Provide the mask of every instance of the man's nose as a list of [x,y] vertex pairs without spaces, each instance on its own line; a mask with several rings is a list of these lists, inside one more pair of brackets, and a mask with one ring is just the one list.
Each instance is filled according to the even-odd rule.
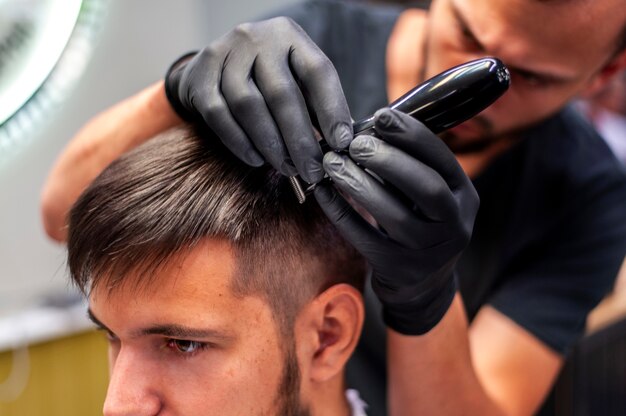
[[151,369],[149,363],[145,363],[139,354],[135,354],[131,351],[125,351],[123,347],[112,364],[109,385],[103,411],[104,416],[153,416],[158,414],[162,405],[157,386],[151,382],[158,379]]

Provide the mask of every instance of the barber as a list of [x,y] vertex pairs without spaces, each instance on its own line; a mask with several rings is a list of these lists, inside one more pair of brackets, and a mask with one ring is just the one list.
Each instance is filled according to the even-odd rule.
[[[471,365],[466,320],[459,297],[456,301],[455,263],[470,238],[479,203],[476,191],[451,152],[439,138],[410,116],[388,109],[376,112],[375,127],[381,138],[364,135],[353,138],[350,115],[337,74],[332,64],[296,23],[286,18],[242,25],[198,54],[183,57],[169,70],[165,86],[170,102],[182,117],[191,120],[200,118],[220,136],[227,147],[248,164],[261,166],[266,160],[286,176],[299,175],[309,183],[319,183],[327,172],[334,184],[318,185],[314,197],[341,232],[368,260],[373,270],[371,285],[382,304],[384,321],[388,328],[390,401],[392,414],[404,415],[425,410],[441,414],[443,401],[433,400],[435,395],[479,398],[475,414],[493,414],[500,410],[486,395]],[[324,137],[334,150],[348,150],[349,157],[331,151],[323,155],[315,137],[309,114],[316,118]],[[338,188],[372,215],[384,231],[371,225],[338,193]],[[368,169],[385,180],[385,186],[363,170]],[[456,381],[452,384],[446,381],[453,373]],[[400,190],[404,197],[394,195],[395,189]],[[432,397],[428,404],[423,397]]]
[[[532,414],[546,397],[562,363],[564,354],[581,330],[571,324],[581,320],[609,289],[626,248],[626,213],[619,201],[626,200],[626,179],[591,131],[578,131],[574,143],[595,149],[588,156],[565,149],[560,137],[585,128],[573,114],[558,112],[577,91],[604,83],[616,69],[626,66],[626,52],[614,46],[626,17],[593,8],[608,29],[580,47],[590,53],[563,51],[562,39],[545,27],[533,27],[541,15],[554,17],[554,6],[528,0],[515,5],[520,13],[508,13],[514,7],[504,0],[481,2],[442,0],[434,2],[429,13],[324,1],[310,2],[286,11],[293,19],[281,18],[241,25],[196,54],[184,56],[172,65],[164,84],[158,84],[94,119],[78,134],[54,168],[44,195],[44,214],[49,233],[63,239],[59,218],[88,180],[116,156],[184,118],[200,119],[219,135],[230,150],[251,166],[269,163],[286,176],[298,174],[309,183],[319,183],[327,172],[333,185],[321,184],[315,189],[315,198],[347,239],[367,258],[372,268],[372,289],[381,306],[387,337],[388,407],[391,415],[428,414]],[[351,112],[356,119],[382,106],[423,79],[451,66],[487,54],[499,56],[513,71],[512,91],[474,121],[455,129],[445,143],[413,118],[384,108],[375,114],[378,137],[351,135]],[[377,334],[377,313],[369,314],[370,325],[355,366],[362,384],[358,386],[376,414],[382,401],[366,390],[384,376],[382,339]],[[575,36],[586,23],[571,4],[562,11],[558,27],[568,32],[570,48],[577,44]],[[333,150],[347,150],[349,156],[321,152],[311,124],[317,124]],[[601,177],[570,171],[573,163],[600,165]],[[478,207],[476,185],[483,201],[472,244],[459,259],[471,236]],[[376,228],[362,218],[350,204],[361,205],[380,225]],[[134,124],[134,130],[119,137],[115,126]],[[581,192],[586,194],[576,201],[580,214],[567,208]],[[583,227],[571,231],[559,216]],[[385,186],[371,177],[364,168],[385,179]],[[61,176],[75,182],[60,185]],[[543,38],[532,30],[546,31]],[[547,52],[564,54],[556,59]]]

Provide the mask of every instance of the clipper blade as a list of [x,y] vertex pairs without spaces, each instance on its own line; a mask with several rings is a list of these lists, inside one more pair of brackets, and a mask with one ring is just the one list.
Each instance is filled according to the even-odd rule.
[[288,178],[295,195],[299,204],[303,204],[306,200],[306,195],[305,191],[300,182],[300,181],[297,176],[290,176]]

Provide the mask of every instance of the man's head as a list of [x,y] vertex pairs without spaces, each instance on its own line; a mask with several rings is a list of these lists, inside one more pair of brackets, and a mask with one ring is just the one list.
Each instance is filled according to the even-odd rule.
[[91,318],[109,332],[111,377],[105,408],[106,415],[198,414],[207,415],[304,415],[319,405],[343,406],[343,367],[358,341],[363,318],[363,307],[360,293],[365,273],[365,262],[338,234],[312,200],[302,206],[297,203],[286,180],[268,167],[253,169],[239,162],[210,135],[178,128],[158,137],[114,162],[86,190],[70,212],[68,258],[72,279],[89,294]]
[[452,147],[478,138],[489,138],[512,132],[541,120],[558,110],[574,96],[584,91],[600,88],[618,69],[626,66],[626,8],[621,0],[433,0],[425,44],[425,76],[429,77],[454,65],[486,55],[497,56],[510,68],[512,77],[511,88],[502,98],[476,118],[452,130],[450,139]]

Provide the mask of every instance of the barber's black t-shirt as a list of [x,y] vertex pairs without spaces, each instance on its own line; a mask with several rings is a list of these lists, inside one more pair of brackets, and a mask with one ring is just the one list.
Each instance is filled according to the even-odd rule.
[[[526,131],[520,141],[490,165],[473,183],[482,199],[471,243],[458,264],[459,285],[469,320],[473,319],[480,307],[488,303],[524,328],[556,352],[563,354],[582,335],[587,314],[611,288],[626,250],[626,172],[594,130],[572,110],[567,109]],[[399,13],[400,8],[330,0],[313,0],[280,12],[297,21],[333,62],[339,74],[353,118],[358,119],[387,104],[385,62],[386,43]],[[369,415],[383,415],[385,398],[385,329],[380,317],[380,306],[369,288],[366,294],[367,318],[360,344],[348,368],[348,383],[358,389],[370,406]]]

